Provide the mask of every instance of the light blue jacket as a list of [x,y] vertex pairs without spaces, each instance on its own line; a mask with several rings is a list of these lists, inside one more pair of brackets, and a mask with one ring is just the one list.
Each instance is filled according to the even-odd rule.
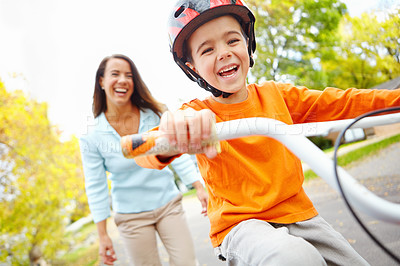
[[[166,204],[180,193],[175,184],[172,171],[167,167],[162,170],[148,169],[138,166],[133,159],[126,159],[123,155],[121,150],[120,141],[121,137],[109,123],[103,112],[94,120],[94,124],[88,127],[88,132],[80,137],[80,146],[85,179],[85,185],[90,209],[95,223],[104,220],[110,216],[111,212],[109,198],[109,192],[106,172],[109,172],[108,180],[111,180],[111,193],[112,209],[118,213],[136,213],[153,210]],[[195,165],[188,155],[184,155],[170,163],[185,185],[191,184],[201,179]],[[140,111],[140,122],[138,132],[141,133],[151,129],[159,124],[159,118],[155,113],[150,110]]]

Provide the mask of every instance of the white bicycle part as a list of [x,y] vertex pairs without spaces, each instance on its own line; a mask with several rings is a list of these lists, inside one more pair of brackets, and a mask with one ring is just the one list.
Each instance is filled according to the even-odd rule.
[[[327,155],[308,139],[304,136],[326,135],[330,132],[338,131],[343,129],[354,119],[305,124],[288,125],[282,122],[276,120],[265,118],[247,118],[218,123],[216,124],[217,130],[217,135],[219,140],[225,140],[254,135],[264,135],[278,140],[303,161],[308,164],[313,171],[327,182],[330,186],[339,191],[337,182],[334,173],[334,163]],[[377,196],[362,185],[342,168],[338,168],[341,183],[346,196],[355,208],[377,219],[396,224],[400,224],[400,205],[386,200]],[[374,126],[395,123],[400,123],[400,113],[380,116],[364,118],[352,128],[366,128]]]
[[[250,136],[258,135],[270,137],[279,141],[310,167],[313,171],[327,182],[331,187],[340,192],[335,174],[334,162],[321,150],[306,137],[313,136],[324,136],[331,132],[340,131],[344,129],[356,119],[341,120],[325,122],[309,123],[289,125],[277,120],[266,118],[257,117],[255,118],[247,118],[222,122],[216,124],[216,136],[218,140],[227,140]],[[357,209],[372,217],[389,223],[400,224],[400,205],[386,200],[377,196],[362,185],[342,168],[338,167],[341,185],[344,193],[352,205]],[[169,145],[167,138],[160,136],[157,131],[152,131],[148,133],[124,136],[121,140],[122,151],[125,157],[130,158],[153,154],[164,154],[170,151],[178,151],[177,147]],[[356,123],[352,128],[366,128],[381,125],[400,123],[400,113],[368,117],[364,118]],[[202,143],[205,145],[210,145],[210,143]],[[214,138],[211,143],[216,141]]]

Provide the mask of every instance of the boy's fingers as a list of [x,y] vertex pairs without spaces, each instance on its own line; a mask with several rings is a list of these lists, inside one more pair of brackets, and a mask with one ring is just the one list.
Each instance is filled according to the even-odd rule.
[[171,145],[175,145],[177,141],[176,137],[175,126],[174,117],[172,113],[173,112],[167,111],[162,115],[159,127],[159,131],[163,133],[164,136],[168,138],[169,142]]
[[216,145],[212,145],[205,147],[203,150],[206,156],[211,159],[217,156],[218,152],[215,146]]
[[188,137],[188,124],[186,116],[184,111],[180,110],[178,110],[175,114],[174,119],[175,129],[178,148],[182,153],[184,153],[188,152],[188,146],[189,142]]
[[159,130],[163,135],[167,137],[171,145],[177,145],[178,149],[180,153],[199,153],[203,152],[210,158],[217,156],[217,150],[214,144],[207,147],[202,147],[203,143],[212,142],[215,132],[213,129],[215,126],[215,115],[209,110],[204,110],[196,111],[191,108],[183,110],[179,110],[173,113],[168,111],[164,113],[161,119]]
[[208,139],[211,137],[212,131],[212,127],[214,126],[215,122],[215,115],[209,110],[205,109],[200,111],[201,116],[202,130],[202,138],[204,139]]
[[187,111],[188,125],[190,137],[190,149],[195,152],[197,152],[201,150],[202,132],[202,116],[200,112],[197,112],[192,109]]
[[212,144],[204,148],[203,151],[208,158],[213,158],[217,156],[218,152],[216,144],[212,141],[213,139],[217,141],[216,139],[215,124],[216,123],[215,114],[209,110],[203,110],[202,115],[202,129],[203,134],[202,138],[211,141]]

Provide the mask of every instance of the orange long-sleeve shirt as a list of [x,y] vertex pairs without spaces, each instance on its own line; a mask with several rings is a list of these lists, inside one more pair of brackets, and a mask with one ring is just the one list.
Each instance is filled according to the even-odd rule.
[[[208,214],[211,223],[210,238],[214,247],[220,245],[225,237],[233,227],[242,221],[253,218],[276,223],[293,223],[314,217],[318,213],[302,188],[304,178],[300,160],[283,145],[274,139],[260,136],[252,136],[226,141],[221,141],[221,153],[212,159],[208,159],[204,154],[196,154],[200,171],[204,179],[209,193]],[[400,90],[391,91],[385,90],[365,90],[349,89],[345,91],[333,88],[327,88],[323,91],[310,90],[301,87],[270,81],[260,85],[252,84],[248,86],[248,97],[245,101],[234,104],[221,104],[211,98],[201,101],[196,99],[186,104],[181,108],[191,107],[196,110],[209,109],[215,113],[217,122],[252,117],[263,117],[272,118],[288,124],[325,121],[331,120],[353,118],[368,111],[391,106],[400,106]],[[144,167],[157,168],[162,169],[166,164],[162,163],[154,156],[136,158],[137,163]]]

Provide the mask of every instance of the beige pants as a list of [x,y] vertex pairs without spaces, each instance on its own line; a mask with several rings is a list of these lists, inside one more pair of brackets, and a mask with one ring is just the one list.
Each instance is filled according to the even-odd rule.
[[157,232],[169,255],[169,261],[170,265],[179,266],[185,266],[196,265],[196,261],[193,241],[191,236],[182,205],[182,195],[179,195],[164,206],[152,211],[132,214],[124,214],[116,213],[114,219],[125,245],[125,249],[132,265],[140,266],[143,265],[162,265],[160,259],[157,246],[156,232]]

